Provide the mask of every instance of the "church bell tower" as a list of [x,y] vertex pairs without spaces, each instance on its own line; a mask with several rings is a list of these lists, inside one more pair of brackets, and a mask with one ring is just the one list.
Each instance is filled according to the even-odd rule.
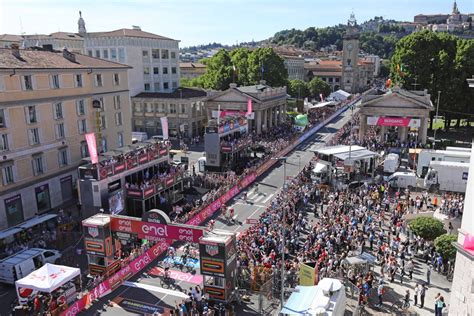
[[357,22],[354,13],[352,13],[348,21],[346,32],[343,37],[343,45],[342,68],[342,76],[341,89],[351,93],[358,92],[359,88],[358,72],[359,38],[359,33],[357,27]]

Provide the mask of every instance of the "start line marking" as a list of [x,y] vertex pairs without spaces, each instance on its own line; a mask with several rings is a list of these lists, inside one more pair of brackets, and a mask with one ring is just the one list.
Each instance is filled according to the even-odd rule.
[[188,298],[188,295],[180,291],[170,290],[171,289],[166,289],[156,286],[141,283],[126,281],[123,284],[123,285],[136,288],[139,288],[150,291],[155,292],[161,293],[166,295],[170,295],[183,298]]

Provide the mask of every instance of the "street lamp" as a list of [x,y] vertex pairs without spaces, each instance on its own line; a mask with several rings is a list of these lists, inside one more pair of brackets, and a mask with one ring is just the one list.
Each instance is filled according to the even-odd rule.
[[[438,118],[439,105],[440,101],[440,97],[441,91],[438,91],[437,105],[436,108],[436,114],[434,118],[434,120],[437,120]],[[434,140],[433,145],[433,149],[436,149],[436,134],[437,128],[435,128],[434,131],[434,137],[433,135]]]
[[[285,268],[285,248],[286,244],[285,239],[285,235],[286,231],[285,226],[286,208],[283,208],[282,232],[282,242],[283,246],[282,253],[281,279],[281,293],[280,300],[281,308],[283,308],[284,300],[284,290]],[[275,157],[271,158],[272,160],[283,161],[284,163],[284,173],[283,190],[286,191],[286,162],[288,157],[283,156],[281,157]]]

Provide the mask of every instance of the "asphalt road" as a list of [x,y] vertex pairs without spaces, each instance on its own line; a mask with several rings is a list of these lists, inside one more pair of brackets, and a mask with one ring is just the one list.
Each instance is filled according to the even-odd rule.
[[[86,312],[87,315],[94,315],[97,309],[102,308],[103,304],[109,300],[117,301],[117,298],[127,299],[127,306],[143,306],[147,304],[147,308],[158,307],[165,308],[172,308],[185,297],[182,291],[189,291],[190,287],[200,280],[199,269],[193,274],[176,272],[174,287],[167,289],[163,289],[161,279],[156,274],[159,259],[151,264],[146,273],[134,277],[128,282],[103,299]],[[238,233],[247,229],[250,225],[246,223],[246,219],[251,218],[257,219],[283,185],[285,169],[284,165],[281,161],[272,169],[262,176],[250,187],[246,190],[248,202],[244,201],[242,192],[231,201],[230,205],[238,216],[236,224],[227,223],[223,217],[216,214],[215,218],[216,222],[215,228],[224,229]],[[308,150],[314,145],[323,147],[326,140],[349,120],[351,112],[346,111],[326,126],[318,133],[300,145],[287,156],[286,171],[287,178],[294,177],[312,158],[314,153]],[[102,311],[102,315],[128,315],[140,313],[132,308],[128,310],[123,309],[124,303],[117,306],[109,307]],[[247,315],[257,314],[255,303],[243,312]],[[193,156],[198,156],[202,153],[189,153]],[[255,190],[258,183],[258,192]]]

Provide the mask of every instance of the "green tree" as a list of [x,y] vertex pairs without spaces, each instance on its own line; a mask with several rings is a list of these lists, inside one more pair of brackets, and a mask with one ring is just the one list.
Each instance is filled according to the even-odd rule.
[[406,89],[413,89],[413,84],[417,81],[418,89],[427,89],[431,96],[431,100],[435,104],[439,90],[441,92],[439,114],[447,116],[447,122],[451,118],[461,118],[474,113],[472,102],[474,95],[473,89],[469,89],[466,79],[471,77],[474,72],[474,39],[461,39],[449,34],[427,31],[417,32],[403,38],[397,42],[395,51],[391,60],[391,80]]
[[445,260],[454,259],[456,255],[456,248],[454,247],[452,243],[456,241],[457,237],[454,235],[449,234],[445,234],[440,236],[439,236],[435,239],[434,243],[436,251],[441,254],[442,258]]
[[305,98],[309,96],[309,90],[307,85],[303,80],[299,80],[295,79],[296,80],[290,80],[288,84],[288,94],[295,98]]
[[234,67],[235,65],[235,74],[233,74],[233,78],[235,75],[235,82],[239,85],[249,85],[250,80],[249,79],[248,68],[248,64],[249,50],[246,48],[238,48],[230,51],[231,60]]
[[319,78],[315,77],[308,83],[308,87],[310,96],[315,97],[319,97],[320,94],[323,94],[324,97],[328,96],[331,92],[331,87],[325,82]]
[[287,85],[288,77],[288,73],[284,65],[283,59],[274,52],[272,48],[258,48],[250,53],[248,57],[248,76],[250,84],[258,84],[261,79],[265,80],[268,85],[275,87],[283,86]]
[[203,62],[207,65],[205,74],[198,78],[198,86],[208,89],[223,90],[227,89],[232,81],[232,73],[233,71],[231,58],[229,53],[226,49],[221,49],[211,58],[209,58]]
[[419,217],[409,222],[409,226],[413,233],[425,239],[429,240],[433,240],[437,237],[446,233],[443,223],[439,220],[433,218],[425,217]]

